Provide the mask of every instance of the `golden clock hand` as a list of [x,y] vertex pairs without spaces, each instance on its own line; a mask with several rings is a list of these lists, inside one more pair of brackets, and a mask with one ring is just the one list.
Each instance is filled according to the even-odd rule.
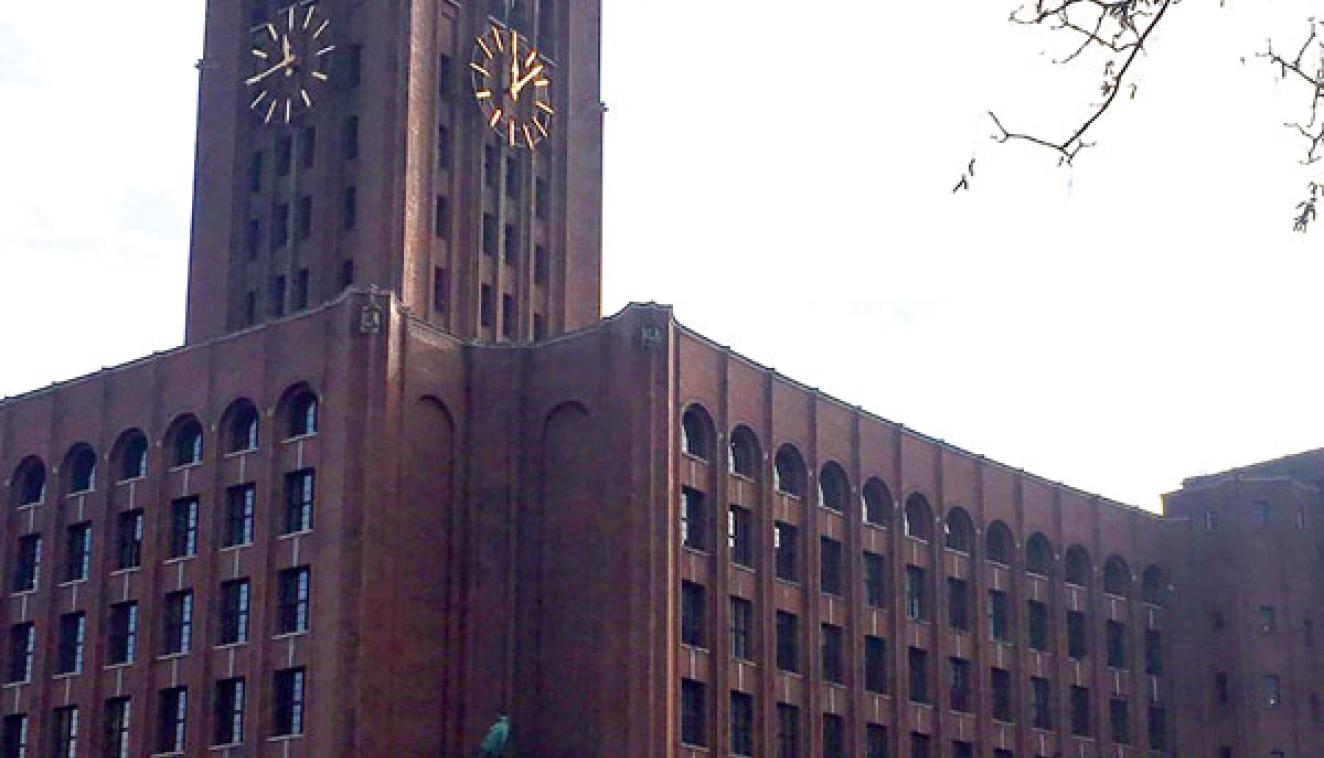
[[512,90],[517,99],[518,93],[534,79],[540,75],[545,70],[545,65],[540,63],[531,69],[519,80],[513,85]]
[[287,58],[269,69],[246,80],[246,84],[250,86],[257,84],[278,71],[286,68],[293,62],[293,58]]

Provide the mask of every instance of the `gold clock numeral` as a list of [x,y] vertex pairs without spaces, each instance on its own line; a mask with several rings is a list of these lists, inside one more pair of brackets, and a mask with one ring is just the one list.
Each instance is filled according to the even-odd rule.
[[470,68],[480,75],[485,78],[490,77],[490,74],[487,69],[480,65],[476,63],[470,62]]
[[295,24],[295,6],[291,5],[288,9],[287,16],[287,27],[289,31],[293,31]]
[[279,41],[279,35],[274,25],[270,23],[266,23],[266,28],[270,37],[273,42]]
[[323,20],[322,22],[312,36],[312,39],[317,40],[325,31],[329,25],[329,20]]
[[256,110],[268,96],[268,92],[263,89],[250,104],[250,109]]
[[334,51],[336,46],[332,46],[328,46],[316,52],[315,55],[317,57],[322,57]]
[[555,111],[551,105],[545,102],[541,101],[536,101],[535,105],[539,109],[550,115],[554,115]]
[[492,29],[493,35],[498,51],[505,52],[504,43],[502,37],[500,27],[493,26]]
[[503,115],[503,112],[501,108],[497,108],[491,115],[489,122],[489,127],[494,128],[500,121]]
[[526,142],[530,148],[535,145],[535,140],[528,124],[523,124],[522,129]]
[[250,52],[256,57],[264,60],[269,59],[269,55],[266,51],[259,49],[254,49]]
[[287,97],[285,101],[284,116],[284,120],[286,124],[290,123],[292,115],[292,103],[291,99]]
[[273,98],[270,103],[263,122],[269,124],[273,118],[278,105],[277,101]]
[[482,90],[475,93],[476,98],[480,100],[487,100],[493,98],[493,93],[489,90]]
[[483,38],[478,38],[477,43],[484,53],[487,59],[493,58],[494,56],[491,50],[487,45]]
[[305,89],[301,87],[300,92],[301,98],[307,108],[311,108],[313,104],[309,92]]
[[543,123],[535,119],[533,122],[534,127],[540,132],[543,138],[549,137],[549,133],[546,127]]
[[304,21],[302,25],[302,29],[307,30],[312,22],[316,9],[316,5],[310,5]]
[[516,125],[513,119],[508,122],[508,142],[511,147],[516,147]]
[[311,77],[320,81],[324,82],[328,81],[329,78],[327,74],[321,71],[313,71],[310,75]]

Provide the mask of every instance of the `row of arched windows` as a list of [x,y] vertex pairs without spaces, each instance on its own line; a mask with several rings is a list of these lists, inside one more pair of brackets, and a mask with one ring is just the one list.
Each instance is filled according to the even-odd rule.
[[[178,467],[199,464],[204,459],[204,426],[193,414],[182,414],[169,425],[162,441],[170,467]],[[222,443],[226,454],[258,449],[260,414],[255,404],[247,399],[240,399],[231,403],[221,417]],[[129,481],[147,476],[150,445],[147,435],[137,428],[124,431],[114,444],[109,458],[110,470],[115,482]],[[297,385],[286,392],[278,406],[278,413],[286,439],[314,434],[317,430],[318,397],[305,385]],[[98,457],[94,448],[86,442],[73,444],[66,454],[59,470],[63,473],[62,494],[68,495],[95,490],[98,476]],[[45,499],[48,477],[46,464],[39,456],[29,455],[20,462],[10,480],[10,489],[16,506],[39,504]]]
[[[681,419],[682,449],[687,454],[711,464],[715,449],[716,430],[709,414],[699,405],[688,406]],[[794,445],[787,443],[779,447],[773,459],[774,487],[781,493],[800,498],[808,496],[808,473],[803,457]],[[741,424],[731,432],[728,461],[730,473],[757,481],[762,457],[758,440],[750,428]],[[843,513],[852,492],[847,474],[837,462],[828,461],[819,473],[818,502],[824,507]],[[889,527],[895,506],[890,490],[880,478],[870,478],[862,488],[861,503],[865,524]],[[946,548],[973,556],[977,543],[976,528],[967,510],[958,506],[950,508],[943,523]],[[902,512],[904,535],[925,542],[933,541],[935,520],[931,506],[923,495],[915,492],[906,499]],[[1011,566],[1016,550],[1012,532],[1004,522],[994,520],[985,531],[984,547],[987,560]],[[1056,557],[1049,539],[1037,531],[1025,544],[1025,569],[1029,574],[1053,577]],[[1111,554],[1104,563],[1103,580],[1104,592],[1122,597],[1131,597],[1133,577],[1125,559]],[[1080,545],[1071,545],[1065,554],[1065,583],[1089,587],[1093,565],[1086,550]],[[1162,604],[1167,593],[1166,580],[1161,568],[1151,565],[1141,574],[1142,598],[1147,603]]]

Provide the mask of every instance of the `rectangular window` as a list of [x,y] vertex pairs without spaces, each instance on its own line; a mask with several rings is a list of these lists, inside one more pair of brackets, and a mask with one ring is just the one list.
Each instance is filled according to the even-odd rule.
[[309,627],[310,577],[310,567],[304,566],[281,571],[278,576],[278,596],[279,602],[277,622],[277,634],[288,634],[306,632]]
[[302,310],[307,308],[310,296],[310,274],[309,269],[305,268],[300,270],[296,273],[293,291],[293,309],[297,311]]
[[213,740],[214,745],[229,745],[244,742],[245,681],[242,677],[223,680],[217,683],[215,706],[215,732]]
[[931,736],[916,732],[912,732],[911,737],[911,753],[910,758],[932,758],[931,745]]
[[88,522],[67,527],[66,558],[64,577],[64,582],[69,582],[86,580],[89,576],[92,546],[92,527]]
[[778,669],[785,672],[798,673],[800,669],[799,656],[799,646],[798,617],[794,614],[782,611],[776,611],[776,640],[777,648],[776,652]]
[[800,720],[799,709],[795,706],[783,703],[777,703],[777,747],[776,758],[800,758],[800,747],[799,728]]
[[1225,704],[1229,702],[1229,690],[1227,673],[1219,672],[1215,676],[1215,699],[1218,704]]
[[254,525],[256,488],[253,483],[227,488],[226,499],[225,530],[223,537],[223,547],[231,547],[252,543],[254,539]]
[[313,220],[313,197],[305,195],[299,198],[296,219],[297,239],[302,240],[306,240],[311,236]]
[[993,718],[998,721],[1009,722],[1013,721],[1011,691],[1011,678],[1010,673],[1007,669],[999,668],[991,668],[991,695]]
[[14,576],[13,592],[24,592],[36,590],[40,568],[42,547],[42,539],[40,534],[32,534],[21,537],[18,541],[17,558]]
[[876,724],[867,724],[866,729],[866,758],[889,758],[889,747],[886,727]]
[[355,116],[350,116],[345,119],[342,126],[342,155],[345,160],[353,160],[357,159],[359,152],[359,119]]
[[453,89],[452,83],[453,79],[453,72],[452,59],[447,55],[443,54],[438,57],[438,67],[437,71],[438,83],[438,95],[440,100],[445,101],[451,96]]
[[843,661],[843,632],[841,627],[824,623],[821,627],[821,661],[824,679],[830,683],[842,684],[844,680]]
[[311,168],[315,165],[316,145],[316,132],[315,127],[310,126],[305,128],[300,132],[299,155],[303,168]]
[[497,253],[498,243],[498,227],[496,219],[491,213],[486,213],[482,215],[481,238],[481,248],[483,253],[489,256],[495,257]]
[[305,671],[302,667],[275,672],[273,727],[276,735],[281,736],[304,734],[304,710],[306,690]]
[[839,716],[834,714],[824,714],[823,723],[824,758],[845,758],[845,745],[843,719]]
[[444,170],[449,170],[451,167],[451,139],[450,130],[445,126],[438,126],[437,147],[438,168]]
[[517,325],[517,320],[515,302],[514,297],[509,294],[502,294],[502,332],[505,339],[514,339]]
[[281,203],[275,206],[272,219],[272,248],[278,248],[287,244],[289,240],[290,218],[290,205]]
[[919,567],[907,564],[906,571],[906,604],[907,618],[914,620],[928,620],[928,606],[925,571]]
[[107,758],[130,758],[129,743],[131,721],[131,708],[130,697],[117,697],[106,700],[105,709],[105,720],[104,753]]
[[354,283],[354,263],[351,258],[342,262],[341,269],[340,285],[342,290],[349,287]]
[[247,579],[227,581],[221,585],[221,629],[219,639],[220,644],[227,645],[247,642],[248,636],[250,609],[250,585]]
[[733,691],[731,695],[730,710],[730,731],[731,753],[735,756],[754,756],[754,735],[753,731],[754,717],[754,708],[753,697],[747,694]]
[[953,758],[976,758],[976,755],[973,743],[956,740],[952,742],[953,754]]
[[969,583],[963,580],[952,578],[948,578],[948,617],[951,628],[961,631],[969,631]]
[[132,663],[136,660],[139,618],[139,608],[137,602],[125,602],[111,606],[108,640],[108,653],[109,663],[113,665],[122,665]]
[[448,198],[444,195],[439,194],[435,196],[434,215],[434,233],[437,238],[442,239],[448,239],[450,236],[450,211]]
[[246,254],[249,261],[255,261],[260,250],[262,238],[262,224],[260,219],[250,219],[247,224],[246,232],[245,245]]
[[730,599],[731,633],[731,656],[738,660],[753,660],[755,654],[754,609],[753,603],[743,598],[734,597]]
[[1162,675],[1163,671],[1162,646],[1162,634],[1159,630],[1148,629],[1145,634],[1145,673],[1153,676]]
[[169,655],[188,653],[191,649],[193,610],[193,594],[191,590],[168,593],[165,599],[163,654]]
[[1162,706],[1151,705],[1148,710],[1148,738],[1149,748],[1154,751],[1165,751],[1167,742],[1166,711]]
[[548,187],[546,180],[539,177],[535,183],[535,214],[538,219],[546,219],[548,215],[549,204]]
[[776,570],[776,579],[792,582],[798,581],[798,529],[793,525],[779,521],[774,524],[774,539]]
[[509,156],[506,160],[505,187],[507,197],[514,199],[519,197],[521,183],[521,176],[520,165],[517,158]]
[[1067,611],[1067,627],[1068,657],[1077,660],[1083,659],[1088,654],[1087,633],[1087,621],[1084,613],[1075,611]]
[[910,701],[918,703],[931,703],[931,699],[929,683],[928,658],[927,651],[910,646],[908,654],[909,667]]
[[1028,628],[1029,644],[1032,650],[1045,651],[1049,650],[1051,636],[1049,632],[1049,607],[1046,603],[1030,600],[1028,604]]
[[1106,625],[1107,649],[1107,665],[1112,668],[1121,669],[1127,668],[1126,640],[1126,630],[1125,625],[1117,621],[1109,620]]
[[533,337],[535,341],[540,341],[544,339],[547,333],[546,328],[546,318],[541,314],[535,313],[533,317]]
[[972,699],[971,694],[972,686],[970,661],[952,656],[949,660],[950,668],[950,706],[953,711],[966,713],[972,711]]
[[357,225],[357,188],[352,186],[345,189],[342,202],[342,228],[345,230],[353,230]]
[[284,275],[273,278],[269,291],[271,307],[271,312],[274,317],[284,316],[285,310],[286,285],[287,281]]
[[171,505],[171,525],[169,558],[174,559],[196,555],[197,547],[198,519],[198,497],[191,497],[173,501]]
[[3,751],[4,758],[28,758],[28,723],[27,716],[23,714],[12,714],[4,717],[3,726],[0,730],[0,747]]
[[186,746],[188,697],[186,687],[173,687],[159,691],[158,727],[157,732],[157,752],[162,753],[184,752]]
[[1266,707],[1273,708],[1281,704],[1281,699],[1280,680],[1278,676],[1270,674],[1263,677],[1263,684],[1264,700]]
[[249,192],[256,193],[261,191],[262,187],[264,155],[261,151],[251,153],[248,165]]
[[138,509],[120,513],[117,518],[117,535],[116,570],[125,570],[139,567],[141,563],[144,532],[144,515],[142,509]]
[[703,492],[686,487],[681,490],[681,534],[683,547],[701,551],[706,550],[706,511]]
[[30,622],[15,625],[10,628],[9,641],[9,656],[6,683],[28,682],[32,679],[36,642],[36,631],[35,624]]
[[66,706],[54,710],[53,739],[53,757],[58,758],[76,758],[79,729],[79,712],[77,706]]
[[996,641],[1004,643],[1011,643],[1009,600],[1007,593],[999,590],[989,590],[989,606],[990,636]]
[[1259,619],[1260,631],[1265,633],[1275,631],[1277,628],[1275,607],[1271,606],[1260,606],[1258,611]]
[[886,642],[883,638],[875,636],[865,636],[864,682],[865,690],[875,694],[885,694],[887,690],[887,673]]
[[681,640],[683,644],[699,648],[705,648],[705,592],[703,586],[683,580],[681,590]]
[[313,519],[315,472],[311,468],[285,474],[285,507],[283,529],[283,534],[289,534],[310,531],[313,527]]
[[535,257],[534,274],[535,282],[539,284],[545,284],[548,280],[549,274],[547,250],[540,245],[535,247]]
[[749,568],[754,568],[756,541],[756,535],[754,530],[753,513],[748,509],[734,504],[730,506],[728,517],[728,537],[732,563]]
[[83,669],[86,635],[86,617],[84,611],[61,615],[59,626],[59,642],[57,668],[57,674],[72,674],[81,673]]
[[1118,744],[1130,744],[1129,725],[1129,710],[1127,700],[1119,698],[1111,698],[1109,704],[1109,710],[1112,742]]
[[481,326],[487,328],[491,328],[495,327],[496,309],[493,290],[491,285],[485,283],[480,286],[480,294],[479,313]]
[[1051,682],[1047,679],[1033,676],[1030,681],[1031,687],[1030,693],[1031,697],[1032,724],[1034,728],[1047,730],[1051,730],[1053,726],[1051,692]]
[[820,570],[821,592],[837,596],[842,596],[842,584],[843,566],[842,547],[841,542],[825,537],[820,537]]
[[290,173],[292,166],[292,157],[293,143],[292,138],[288,135],[282,135],[277,139],[276,146],[277,174],[280,176],[286,176]]
[[447,304],[449,301],[449,283],[447,269],[440,267],[434,267],[433,290],[433,309],[436,314],[445,314],[447,311]]
[[1076,736],[1087,737],[1091,735],[1091,720],[1090,697],[1089,689],[1084,687],[1072,686],[1070,690],[1071,728],[1071,733]]
[[885,580],[886,564],[883,556],[875,553],[865,552],[864,558],[865,601],[867,606],[874,608],[886,608],[886,584]]
[[707,745],[706,730],[706,697],[705,686],[700,682],[683,678],[681,692],[681,744],[701,747]]
[[352,45],[346,50],[344,55],[341,59],[345,74],[344,79],[346,87],[355,88],[361,83],[362,71],[362,45]]
[[498,166],[498,156],[496,148],[490,145],[484,146],[483,161],[483,181],[485,186],[492,187],[496,187]]

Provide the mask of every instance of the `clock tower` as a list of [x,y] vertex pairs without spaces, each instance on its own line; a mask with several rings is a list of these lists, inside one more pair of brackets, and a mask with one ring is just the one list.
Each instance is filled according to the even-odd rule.
[[600,319],[602,110],[599,87],[600,0],[215,0],[208,5],[205,56],[202,63],[186,340],[190,345],[318,306],[353,285],[394,291],[416,315],[463,338],[489,343],[523,343],[590,325]]

